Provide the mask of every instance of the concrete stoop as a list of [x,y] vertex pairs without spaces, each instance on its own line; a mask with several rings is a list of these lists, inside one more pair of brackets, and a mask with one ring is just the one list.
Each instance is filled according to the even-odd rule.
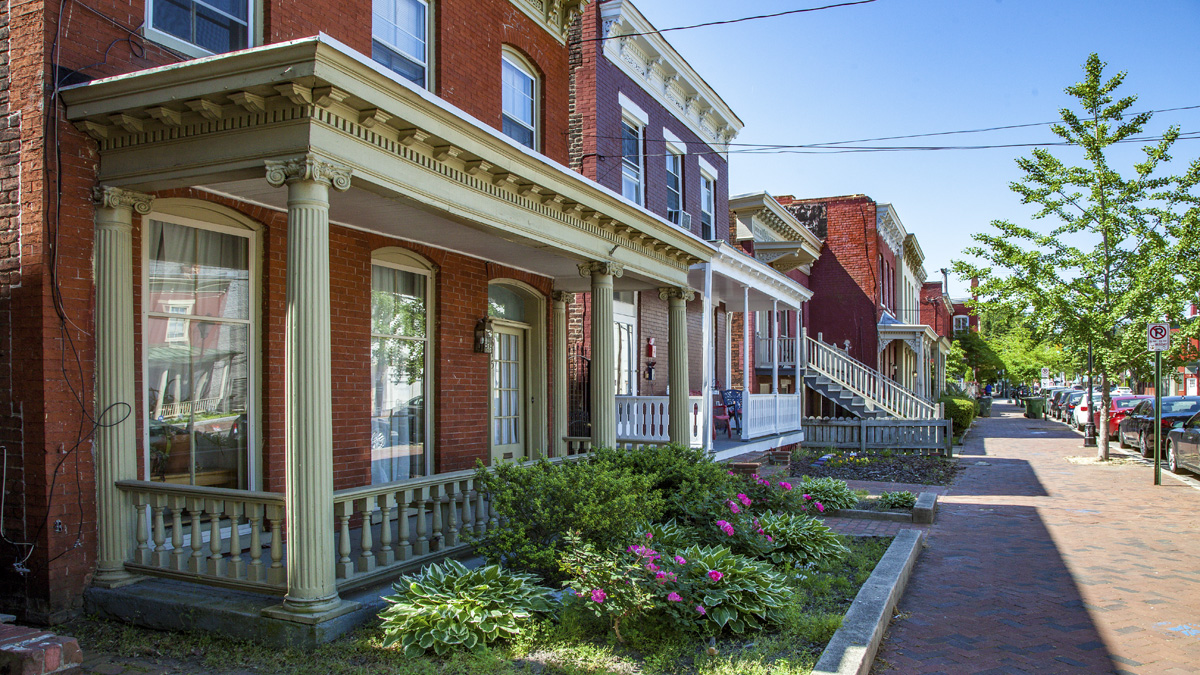
[[877,651],[896,605],[901,597],[922,547],[923,533],[916,530],[901,530],[855,598],[842,623],[821,655],[813,671],[813,675],[868,675]]
[[82,652],[75,638],[66,636],[59,636],[42,630],[3,623],[0,627],[0,675],[41,675],[60,672],[74,667],[82,663]]

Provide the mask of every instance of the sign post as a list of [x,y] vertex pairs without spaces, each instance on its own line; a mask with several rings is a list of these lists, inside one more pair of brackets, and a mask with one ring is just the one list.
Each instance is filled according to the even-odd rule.
[[1170,326],[1166,323],[1153,323],[1148,326],[1147,332],[1148,350],[1155,352],[1155,407],[1154,442],[1153,450],[1154,458],[1154,485],[1161,485],[1161,389],[1161,354],[1170,347]]

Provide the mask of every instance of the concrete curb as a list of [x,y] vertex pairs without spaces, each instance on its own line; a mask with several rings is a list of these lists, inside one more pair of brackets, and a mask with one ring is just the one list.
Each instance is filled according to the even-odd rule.
[[937,506],[937,493],[923,492],[918,495],[916,503],[911,512],[906,513],[882,511],[851,509],[827,509],[823,517],[832,517],[918,524],[930,524],[934,522],[934,516]]
[[842,626],[835,633],[812,671],[813,675],[868,675],[895,605],[901,597],[921,549],[923,533],[916,530],[902,530],[896,537],[870,577],[860,590],[845,617]]

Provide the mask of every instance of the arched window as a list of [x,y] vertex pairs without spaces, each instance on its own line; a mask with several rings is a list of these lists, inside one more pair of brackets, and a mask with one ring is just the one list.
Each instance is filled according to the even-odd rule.
[[371,312],[371,468],[373,485],[428,475],[432,469],[431,437],[432,384],[433,267],[426,259],[404,249],[390,247],[374,251],[372,261]]
[[502,52],[502,132],[530,149],[538,149],[538,130],[537,126],[539,89],[537,76],[533,67],[515,51],[507,48]]

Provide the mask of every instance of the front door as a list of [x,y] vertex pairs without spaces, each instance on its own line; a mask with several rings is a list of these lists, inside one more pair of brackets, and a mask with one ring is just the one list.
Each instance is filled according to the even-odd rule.
[[494,343],[491,364],[491,450],[493,463],[503,460],[521,461],[526,457],[525,440],[526,435],[525,384],[525,328],[496,324],[494,332]]

